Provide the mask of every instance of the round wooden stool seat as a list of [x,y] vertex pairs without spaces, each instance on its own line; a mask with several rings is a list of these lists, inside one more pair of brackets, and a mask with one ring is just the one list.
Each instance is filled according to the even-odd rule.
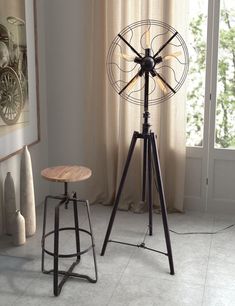
[[72,166],[67,165],[65,166],[58,166],[47,168],[41,171],[41,173],[42,177],[50,181],[67,183],[70,182],[76,182],[88,179],[91,176],[92,172],[89,168],[81,166],[72,165]]

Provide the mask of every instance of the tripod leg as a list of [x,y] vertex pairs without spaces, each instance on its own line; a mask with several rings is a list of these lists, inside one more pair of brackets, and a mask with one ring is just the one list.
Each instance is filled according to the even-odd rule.
[[161,208],[162,217],[166,243],[167,250],[169,263],[170,269],[170,274],[174,276],[174,267],[172,253],[168,224],[167,215],[166,204],[163,186],[161,171],[160,166],[160,162],[157,148],[155,140],[154,133],[150,133],[150,139],[152,147],[153,152],[153,156],[155,167],[159,195]]
[[131,159],[139,133],[138,132],[134,132],[132,138],[127,157],[125,165],[121,179],[118,190],[116,198],[114,204],[110,219],[106,233],[101,253],[101,256],[103,256],[105,252],[109,238],[112,228],[115,217],[119,202],[122,191],[126,177],[129,166]]
[[149,218],[149,235],[152,236],[152,232],[153,224],[152,220],[153,218],[152,214],[153,212],[152,193],[152,169],[151,152],[151,142],[149,137],[147,142],[148,146],[148,200]]
[[142,190],[142,200],[143,202],[145,201],[145,197],[146,181],[146,165],[147,149],[147,138],[144,138],[144,143],[143,158],[143,175]]

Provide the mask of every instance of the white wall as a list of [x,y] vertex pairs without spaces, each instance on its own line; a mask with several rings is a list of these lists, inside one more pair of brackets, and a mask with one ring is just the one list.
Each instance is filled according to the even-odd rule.
[[[90,45],[89,36],[91,24],[91,0],[37,0],[38,40],[39,80],[41,140],[39,144],[32,146],[30,149],[32,159],[35,185],[36,204],[39,205],[46,194],[61,190],[61,185],[44,181],[40,176],[40,172],[44,167],[65,164],[83,164],[85,158],[82,146],[84,141],[83,134],[83,127],[85,123],[83,119],[85,104],[87,69],[86,64],[89,59],[88,52]],[[1,187],[8,171],[12,172],[12,175],[16,186],[17,204],[19,207],[19,176],[20,156],[17,155],[4,162],[0,163],[0,185]],[[0,186],[0,202],[3,193]],[[4,213],[0,211],[1,218]],[[0,218],[0,227],[2,223]]]
[[[85,123],[83,119],[86,85],[87,68],[86,64],[89,59],[89,34],[91,23],[91,0],[51,0],[45,2],[45,7],[46,13],[45,17],[46,27],[46,62],[47,84],[48,110],[48,128],[49,150],[49,166],[65,164],[83,164],[84,157],[83,142],[83,127]],[[51,183],[52,192],[59,188],[55,183]]]
[[[37,16],[38,22],[37,26],[38,32],[38,46],[39,78],[39,88],[40,110],[41,141],[37,144],[29,148],[31,155],[33,168],[35,191],[36,205],[40,204],[43,198],[48,192],[48,184],[40,178],[40,173],[41,169],[48,165],[48,147],[47,124],[47,104],[46,87],[45,52],[45,0],[37,0]],[[16,191],[16,198],[18,208],[19,206],[19,184],[20,172],[19,174],[20,166],[20,155],[18,154],[9,159],[5,161],[0,163],[0,234],[2,233],[3,229],[4,210],[3,206],[3,188],[2,188],[5,178],[7,172],[11,172],[14,180]]]
[[46,52],[47,56],[46,60],[47,72],[48,111],[49,159],[50,164],[66,163],[69,159],[72,163],[83,159],[82,152],[79,147],[82,142],[82,134],[83,118],[85,94],[86,64],[88,49],[87,47],[88,43],[87,31],[89,31],[89,24],[91,21],[89,17],[89,0],[51,0],[46,2]]

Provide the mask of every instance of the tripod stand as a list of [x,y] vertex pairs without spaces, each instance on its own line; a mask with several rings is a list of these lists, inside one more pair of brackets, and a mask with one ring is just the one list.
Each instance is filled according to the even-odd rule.
[[[156,175],[157,185],[159,196],[162,218],[166,243],[167,253],[162,252],[146,247],[145,244],[135,245],[140,247],[160,253],[168,256],[170,270],[170,274],[174,275],[174,268],[171,245],[168,225],[166,205],[159,158],[157,146],[154,133],[150,131],[150,126],[148,120],[150,116],[148,109],[149,81],[149,72],[153,75],[155,62],[153,57],[150,54],[150,49],[145,49],[145,57],[141,62],[141,70],[137,73],[141,77],[144,73],[145,79],[144,104],[144,110],[143,117],[144,119],[142,133],[134,131],[130,145],[122,176],[112,211],[105,237],[101,253],[102,257],[105,253],[108,242],[112,242],[109,238],[111,233],[119,202],[131,160],[135,147],[137,139],[143,139],[143,167],[142,190],[142,201],[145,201],[146,195],[146,186],[147,184],[148,191],[148,200],[147,200],[149,216],[149,235],[152,236],[153,232],[153,214],[152,191],[152,164]],[[134,78],[124,87],[123,91],[127,88]],[[164,84],[169,87],[168,83],[163,80]],[[123,243],[126,244],[131,245],[133,244]],[[146,178],[148,183],[146,184]]]

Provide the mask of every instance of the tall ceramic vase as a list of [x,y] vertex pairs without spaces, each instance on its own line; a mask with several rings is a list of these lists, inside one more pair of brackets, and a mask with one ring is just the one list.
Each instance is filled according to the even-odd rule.
[[6,228],[6,233],[9,235],[13,234],[12,233],[12,219],[14,216],[16,209],[16,199],[14,182],[10,172],[7,172],[7,173],[4,184],[4,202],[6,218],[5,220]]
[[27,146],[25,146],[22,152],[21,158],[20,173],[20,209],[25,221],[26,237],[34,235],[36,231],[36,220],[35,201],[34,188],[32,168],[31,158]]

